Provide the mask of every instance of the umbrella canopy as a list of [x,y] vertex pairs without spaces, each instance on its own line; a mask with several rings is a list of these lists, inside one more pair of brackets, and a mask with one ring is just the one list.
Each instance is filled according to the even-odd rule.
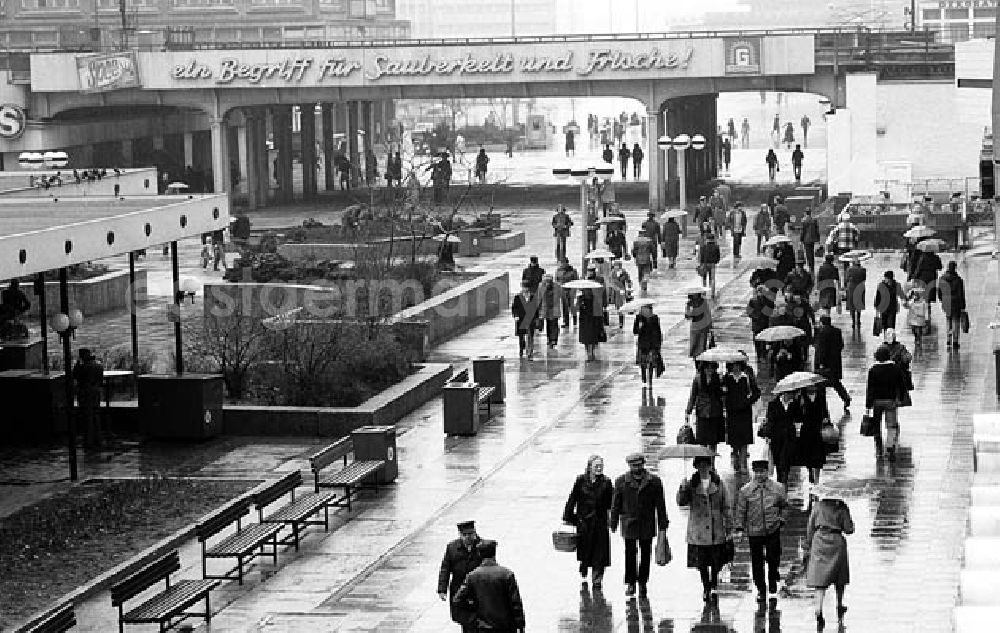
[[903,236],[908,238],[917,239],[937,234],[935,230],[929,227],[922,225],[918,225],[909,229],[903,233]]
[[751,268],[776,268],[778,261],[773,258],[761,256],[754,256],[742,261]]
[[663,221],[670,218],[679,218],[688,216],[687,212],[681,209],[670,209],[663,213],[660,217]]
[[930,238],[920,242],[915,245],[916,249],[926,252],[938,252],[946,245],[945,241],[939,238]]
[[172,188],[179,189],[185,189],[190,187],[185,182],[176,181],[168,184],[167,187],[168,189]]
[[695,358],[697,361],[723,363],[744,362],[748,361],[748,356],[741,350],[733,348],[720,347],[716,347],[705,351]]
[[685,286],[675,290],[673,294],[678,295],[709,294],[712,291],[708,288],[699,284],[693,284],[691,285]]
[[779,234],[772,237],[767,240],[764,244],[764,246],[774,246],[781,243],[790,243],[791,239],[784,235]]
[[825,379],[821,376],[812,372],[799,371],[791,373],[776,384],[772,391],[775,394],[798,390],[825,382]]
[[457,236],[448,234],[440,234],[432,237],[433,240],[440,241],[446,241],[450,243],[461,243],[461,239]]
[[824,481],[812,488],[812,494],[816,495],[818,499],[831,499],[846,500],[852,498],[865,498],[871,496],[874,492],[871,482],[863,479],[853,478],[837,478]]
[[652,242],[651,238],[648,237],[643,235],[640,235],[635,238],[635,242]]
[[596,259],[600,258],[609,259],[613,259],[615,256],[615,254],[609,250],[605,249],[597,249],[587,253],[585,257],[588,259]]
[[647,298],[641,298],[623,304],[618,310],[619,312],[630,313],[638,312],[643,306],[652,306],[656,304],[655,300]]
[[806,334],[803,330],[793,326],[781,325],[767,328],[760,332],[754,339],[765,342],[772,342],[788,340],[792,340]]
[[694,444],[680,444],[663,447],[659,455],[659,459],[670,458],[716,457],[717,453],[708,447]]
[[604,286],[600,283],[595,281],[584,279],[579,280],[573,280],[562,284],[562,288],[583,290],[584,289],[598,289]]
[[618,216],[609,216],[597,220],[596,223],[599,224],[603,224],[622,223],[626,222],[626,218]]
[[840,255],[839,259],[844,262],[863,261],[874,258],[871,252],[866,250],[852,250]]

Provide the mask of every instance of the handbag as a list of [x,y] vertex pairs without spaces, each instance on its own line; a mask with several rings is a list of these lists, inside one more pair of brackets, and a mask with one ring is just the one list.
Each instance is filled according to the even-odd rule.
[[880,314],[876,314],[873,321],[873,336],[879,336],[882,332],[882,319]]
[[873,437],[876,432],[876,424],[874,416],[869,413],[865,413],[862,418],[860,432],[862,436]]
[[969,333],[970,329],[970,321],[969,316],[967,311],[962,310],[960,317],[961,323],[961,328],[963,333]]
[[693,428],[686,421],[680,428],[677,434],[676,441],[678,445],[688,444],[693,445],[697,443]]
[[707,264],[702,263],[697,265],[696,271],[698,275],[703,277],[707,276],[709,272]]
[[598,335],[598,341],[601,343],[607,342],[607,334],[606,330],[602,327],[599,332]]
[[824,444],[833,447],[837,447],[839,444],[840,434],[839,430],[829,421],[823,423],[821,430],[821,434]]
[[575,528],[568,526],[561,526],[552,532],[552,540],[554,548],[558,551],[563,552],[572,552],[576,550],[578,542],[578,536]]
[[655,547],[655,561],[657,565],[664,566],[672,560],[672,554],[665,531],[659,531],[657,541]]

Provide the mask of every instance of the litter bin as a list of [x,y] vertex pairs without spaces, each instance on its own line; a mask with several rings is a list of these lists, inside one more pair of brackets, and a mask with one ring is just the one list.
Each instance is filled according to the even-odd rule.
[[504,362],[504,356],[479,356],[472,359],[473,378],[480,386],[492,386],[494,390],[489,400],[490,403],[503,403],[505,398],[505,385]]
[[443,389],[444,419],[444,432],[448,435],[477,435],[480,426],[479,413],[479,407],[477,401],[477,385],[473,383],[447,383]]
[[462,229],[458,231],[458,236],[461,241],[458,253],[461,256],[479,256],[481,253],[481,247],[480,238],[485,230],[477,228],[475,229]]
[[144,375],[137,378],[139,417],[141,421],[141,432],[151,438],[206,439],[219,435],[222,430],[223,378],[219,374],[170,374],[166,375]]
[[359,461],[368,460],[382,460],[386,462],[384,468],[375,475],[378,484],[385,484],[394,482],[398,475],[398,464],[396,442],[396,430],[394,426],[365,426],[354,430],[351,434],[353,442],[355,460]]

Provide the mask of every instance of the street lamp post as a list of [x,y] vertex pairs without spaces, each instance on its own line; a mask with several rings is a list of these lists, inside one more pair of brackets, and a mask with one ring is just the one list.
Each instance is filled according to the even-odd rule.
[[62,311],[54,316],[52,320],[53,327],[58,333],[61,339],[63,350],[65,408],[67,419],[67,440],[70,474],[70,481],[78,480],[76,424],[72,368],[72,357],[70,341],[76,330],[82,325],[84,318],[82,313],[79,309],[69,310],[67,283],[67,268],[60,268],[59,276],[60,286],[60,307]]
[[580,205],[581,219],[580,224],[581,246],[581,265],[580,274],[581,278],[585,275],[587,263],[586,255],[588,254],[588,221],[586,193],[586,185],[589,179],[595,177],[608,177],[614,174],[613,167],[597,167],[575,168],[564,167],[562,168],[555,168],[551,171],[556,178],[563,179],[572,176],[578,180],[580,187]]
[[[686,180],[686,153],[688,149],[703,150],[706,144],[706,139],[701,133],[691,136],[682,133],[672,138],[665,135],[660,137],[657,141],[658,147],[666,153],[669,148],[677,152],[679,181],[679,201],[680,209],[686,212],[687,201]],[[682,215],[682,230],[685,237],[687,237],[687,217]]]

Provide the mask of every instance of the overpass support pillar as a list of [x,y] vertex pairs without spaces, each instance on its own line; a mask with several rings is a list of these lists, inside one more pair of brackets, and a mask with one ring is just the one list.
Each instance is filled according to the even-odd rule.
[[291,202],[294,197],[294,190],[292,160],[292,112],[290,106],[275,106],[272,111],[272,120],[274,144],[277,151],[276,163],[277,161],[278,189],[276,197],[278,202]]
[[656,142],[660,135],[660,111],[647,111],[647,147],[646,154],[648,158],[649,182],[648,186],[649,192],[649,210],[662,210],[664,206],[664,185],[663,162],[660,150]]
[[875,73],[853,73],[846,76],[846,109],[841,109],[827,119],[828,146],[827,151],[828,190],[832,194],[849,191],[855,194],[868,195],[876,193],[874,177],[877,172],[876,142],[877,138],[876,125],[877,84]]
[[183,133],[183,147],[184,155],[183,159],[185,168],[194,165],[194,132],[188,131]]
[[303,198],[314,198],[317,193],[317,177],[315,107],[315,103],[307,103],[300,106],[301,122],[300,136],[301,140],[301,155],[303,190]]
[[213,193],[225,193],[229,191],[229,179],[228,138],[225,116],[211,117],[210,123],[212,154]]
[[356,101],[351,101],[347,103],[347,144],[348,156],[351,166],[351,187],[354,188],[360,186],[360,170],[361,164],[358,144],[360,111],[360,103]]
[[247,191],[248,208],[254,210],[265,204],[267,200],[261,201],[259,195],[260,189],[258,181],[261,177],[259,170],[259,160],[258,155],[259,149],[256,138],[259,115],[255,109],[245,109],[244,114],[244,126],[239,129],[239,141],[240,156],[242,163],[241,168],[243,172]]
[[132,167],[134,158],[133,151],[133,139],[124,139],[121,143],[122,167]]
[[325,190],[330,191],[334,190],[336,184],[334,160],[334,153],[335,147],[333,133],[334,135],[333,118],[333,105],[329,103],[322,103],[322,109],[321,118],[324,176],[324,186]]
[[377,164],[374,172],[371,171],[369,164],[369,157],[374,154],[368,151],[374,149],[375,138],[374,109],[372,101],[364,101],[360,103],[361,111],[361,124],[364,129],[361,162],[359,166],[362,183],[367,184],[367,174],[369,173],[377,173]]
[[267,144],[267,108],[255,108],[255,122],[253,136],[253,146],[250,151],[255,165],[257,197],[260,206],[266,206],[269,202],[271,169]]

